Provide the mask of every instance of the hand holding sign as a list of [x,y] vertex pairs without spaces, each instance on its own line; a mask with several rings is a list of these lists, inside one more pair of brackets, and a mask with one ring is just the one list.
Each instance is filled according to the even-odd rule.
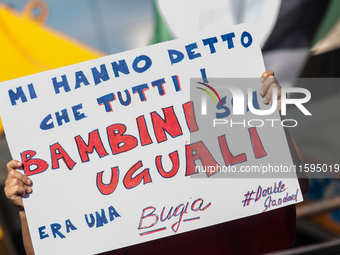
[[261,81],[263,84],[259,92],[260,95],[263,96],[263,101],[266,105],[267,103],[272,104],[272,98],[273,88],[277,88],[277,108],[280,112],[281,110],[281,87],[274,76],[274,72],[271,70],[264,72],[261,77]]
[[6,196],[13,204],[23,210],[23,206],[22,197],[24,197],[32,192],[32,187],[31,189],[32,181],[28,177],[17,171],[15,170],[17,169],[21,169],[22,167],[22,163],[16,160],[12,160],[7,164],[8,174],[7,178],[5,182],[5,192]]

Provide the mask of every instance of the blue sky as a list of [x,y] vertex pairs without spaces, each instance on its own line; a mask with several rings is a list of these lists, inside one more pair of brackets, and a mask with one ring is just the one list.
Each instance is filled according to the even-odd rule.
[[[150,39],[153,28],[153,23],[152,0],[127,0],[129,1],[116,0],[45,0],[50,9],[50,13],[46,23],[47,25],[56,29],[106,53],[111,54],[147,45]],[[28,0],[0,0],[4,4],[9,4],[17,10],[22,11]]]

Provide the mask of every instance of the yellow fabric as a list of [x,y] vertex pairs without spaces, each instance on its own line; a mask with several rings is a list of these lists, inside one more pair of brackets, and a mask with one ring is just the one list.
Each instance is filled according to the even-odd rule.
[[0,138],[2,136],[4,131],[3,130],[3,126],[1,121],[1,117],[0,119]]
[[[1,58],[0,63],[0,82],[52,69],[85,61],[103,56],[104,54],[79,42],[51,29],[44,25],[37,19],[35,20],[27,14],[27,7],[23,14],[15,12],[14,10],[0,3],[0,54]],[[3,133],[3,127],[0,123],[0,137]]]

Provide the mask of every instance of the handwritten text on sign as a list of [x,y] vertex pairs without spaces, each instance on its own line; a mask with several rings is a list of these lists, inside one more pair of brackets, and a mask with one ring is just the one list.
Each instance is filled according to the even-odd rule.
[[[302,200],[297,180],[293,178],[283,180],[214,178],[223,173],[216,171],[207,171],[203,174],[210,178],[190,178],[199,175],[196,166],[209,166],[212,161],[220,166],[266,163],[280,159],[280,163],[292,164],[282,127],[225,129],[214,133],[214,139],[203,138],[199,141],[191,141],[190,134],[202,132],[202,122],[193,120],[199,106],[190,100],[190,78],[223,77],[260,77],[264,69],[261,53],[249,26],[242,25],[193,38],[176,40],[110,56],[2,83],[0,87],[0,110],[12,156],[24,162],[24,173],[33,180],[33,192],[24,202],[31,235],[36,254],[92,254],[115,249],[244,217],[298,202]],[[265,187],[271,187],[274,183],[285,187],[270,194],[270,201],[260,204],[270,192],[264,193]],[[245,155],[245,160],[234,160],[230,165],[224,160],[238,157],[232,155]],[[286,202],[278,204],[286,193],[297,194]],[[254,96],[259,96],[257,92],[260,85],[255,84]],[[219,148],[219,153],[213,153],[213,148]],[[259,108],[264,106],[259,99]],[[264,151],[261,157],[255,156]]]

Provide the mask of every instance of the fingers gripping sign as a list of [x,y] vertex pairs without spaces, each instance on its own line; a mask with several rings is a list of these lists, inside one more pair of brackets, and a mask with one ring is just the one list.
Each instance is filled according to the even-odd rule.
[[263,99],[262,99],[265,104],[269,104],[272,105],[273,101],[272,99],[273,95],[273,89],[276,88],[277,90],[277,107],[280,112],[281,110],[281,87],[276,79],[273,71],[269,70],[269,71],[264,72],[261,77],[261,81],[263,84],[259,92]]
[[22,198],[26,196],[32,192],[32,188],[31,187],[32,183],[31,179],[26,176],[18,171],[16,170],[18,169],[22,169],[23,166],[22,163],[16,160],[12,160],[7,164],[8,174],[7,178],[5,182],[5,188],[4,188],[6,196],[15,206],[19,207],[19,209],[23,209],[23,205]]

